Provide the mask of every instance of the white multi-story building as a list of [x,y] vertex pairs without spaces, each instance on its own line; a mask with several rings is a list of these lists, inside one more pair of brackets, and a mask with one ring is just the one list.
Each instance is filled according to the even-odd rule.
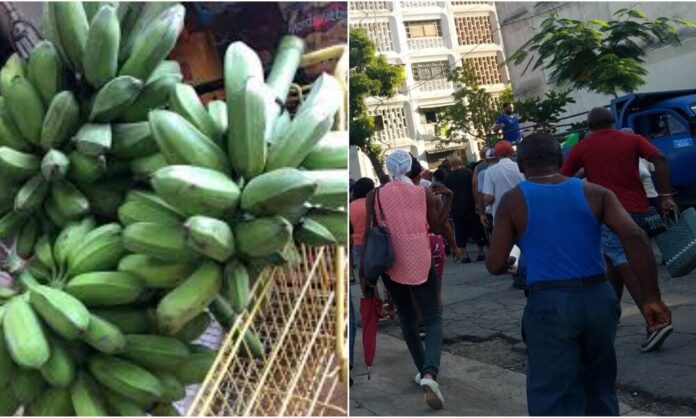
[[[378,53],[384,55],[390,63],[405,66],[406,81],[396,96],[390,99],[369,98],[367,105],[375,120],[376,131],[375,138],[386,155],[393,149],[405,149],[432,168],[443,159],[455,151],[469,160],[478,160],[479,140],[470,137],[465,144],[445,146],[435,141],[436,110],[452,104],[456,86],[447,80],[447,72],[469,60],[476,71],[480,84],[493,94],[501,93],[508,81],[507,69],[501,65],[504,61],[503,49],[495,6],[491,1],[349,1],[349,23],[351,28],[362,27],[377,46]],[[351,177],[374,176],[369,159],[353,146],[351,152]]]

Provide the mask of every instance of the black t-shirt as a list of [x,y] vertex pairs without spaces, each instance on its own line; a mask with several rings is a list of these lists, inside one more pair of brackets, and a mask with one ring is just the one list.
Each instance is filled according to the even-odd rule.
[[453,191],[452,216],[463,215],[467,212],[474,210],[474,200],[472,190],[472,179],[473,174],[471,170],[464,168],[449,172],[445,180],[445,186]]

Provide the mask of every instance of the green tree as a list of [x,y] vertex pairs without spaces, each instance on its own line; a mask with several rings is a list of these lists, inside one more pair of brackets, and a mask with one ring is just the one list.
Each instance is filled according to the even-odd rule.
[[568,89],[560,92],[552,91],[547,92],[544,98],[529,98],[521,100],[513,101],[517,113],[530,122],[534,123],[534,132],[555,133],[555,125],[559,122],[559,118],[565,111],[565,106],[570,103],[575,103],[575,101],[570,95],[572,90]]
[[677,29],[673,24],[689,27],[696,27],[693,23],[683,19],[661,17],[654,19],[648,17],[640,10],[621,9],[613,14],[613,21],[596,20],[583,21],[561,18],[555,12],[542,22],[539,32],[508,58],[518,66],[526,61],[525,73],[531,65],[533,69],[541,67],[549,71],[551,81],[559,85],[569,85],[576,89],[586,89],[592,92],[617,96],[619,92],[630,93],[644,85],[647,72],[643,66],[645,62],[646,46],[653,44],[665,44],[677,47],[681,45]]
[[402,66],[389,64],[383,56],[377,55],[376,46],[361,28],[350,29],[350,72],[349,76],[350,110],[350,144],[358,147],[368,156],[376,173],[380,177],[384,175],[382,154],[380,145],[373,139],[375,130],[374,118],[367,113],[368,109],[365,101],[366,97],[376,97],[389,98],[395,95],[405,79],[405,74]]

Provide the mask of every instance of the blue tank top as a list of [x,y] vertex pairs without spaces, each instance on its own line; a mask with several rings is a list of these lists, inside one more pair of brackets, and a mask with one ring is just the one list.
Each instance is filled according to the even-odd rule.
[[525,198],[527,213],[527,227],[518,242],[527,263],[527,283],[546,281],[576,279],[603,274],[606,269],[601,247],[601,225],[592,211],[584,195],[583,184],[580,179],[573,178],[558,184],[541,184],[524,181],[518,184]]

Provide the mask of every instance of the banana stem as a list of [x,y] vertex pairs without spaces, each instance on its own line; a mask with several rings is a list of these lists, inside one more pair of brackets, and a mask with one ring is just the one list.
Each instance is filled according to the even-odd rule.
[[27,290],[31,290],[34,289],[40,285],[36,279],[27,271],[22,271],[19,275],[19,281]]

